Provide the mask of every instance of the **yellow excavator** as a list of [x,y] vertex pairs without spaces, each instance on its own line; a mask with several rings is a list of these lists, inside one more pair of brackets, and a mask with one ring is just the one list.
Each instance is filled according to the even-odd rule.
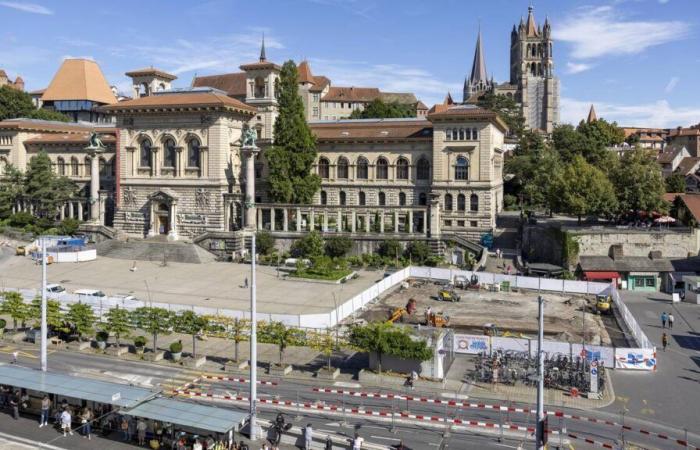
[[595,309],[598,314],[612,314],[613,302],[612,295],[598,294],[596,297],[596,305]]

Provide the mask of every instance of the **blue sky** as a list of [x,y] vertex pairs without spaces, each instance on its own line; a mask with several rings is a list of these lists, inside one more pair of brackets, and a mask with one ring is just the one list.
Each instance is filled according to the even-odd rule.
[[[64,57],[91,57],[99,63],[110,83],[129,93],[126,71],[152,65],[178,75],[175,86],[188,86],[195,72],[200,75],[238,71],[238,65],[256,59],[262,32],[266,35],[268,59],[280,63],[287,59],[309,59],[314,74],[329,76],[335,85],[376,86],[386,91],[414,91],[428,106],[443,99],[447,90],[460,99],[464,76],[470,69],[479,21],[483,32],[487,68],[498,82],[508,79],[510,29],[527,11],[529,0],[320,0],[102,1],[0,0],[0,66],[11,76],[22,75],[29,90],[46,87]],[[577,122],[594,102],[599,115],[626,125],[667,127],[700,123],[700,0],[533,0],[536,20],[541,23],[548,14],[555,37],[555,73],[561,78],[562,122]]]

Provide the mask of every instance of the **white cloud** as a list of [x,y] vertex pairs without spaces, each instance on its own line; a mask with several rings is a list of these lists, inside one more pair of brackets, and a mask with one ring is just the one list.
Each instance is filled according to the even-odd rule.
[[577,63],[569,61],[566,65],[566,73],[571,74],[575,74],[583,72],[588,70],[592,68],[593,66],[594,65],[583,63]]
[[680,78],[675,76],[674,75],[669,81],[665,88],[665,93],[671,93],[675,88],[680,80]]
[[634,105],[626,105],[603,102],[586,101],[561,97],[561,123],[567,123],[576,124],[587,116],[591,104],[594,104],[598,116],[610,121],[614,121],[623,126],[657,127],[666,128],[673,128],[677,126],[686,126],[698,123],[700,119],[700,107],[672,107],[668,101],[664,100]]
[[634,21],[626,20],[622,13],[611,6],[592,7],[579,8],[554,29],[554,39],[572,44],[571,56],[577,59],[591,59],[605,56],[631,54],[638,54],[650,47],[682,39],[688,36],[690,29],[690,25],[682,21]]
[[0,5],[21,11],[35,14],[52,15],[53,11],[43,6],[37,4],[20,2],[2,1]]

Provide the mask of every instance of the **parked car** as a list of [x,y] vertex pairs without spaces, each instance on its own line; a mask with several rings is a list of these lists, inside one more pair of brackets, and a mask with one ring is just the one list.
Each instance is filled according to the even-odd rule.
[[62,285],[58,284],[48,284],[45,290],[49,293],[57,294],[64,293],[66,290]]

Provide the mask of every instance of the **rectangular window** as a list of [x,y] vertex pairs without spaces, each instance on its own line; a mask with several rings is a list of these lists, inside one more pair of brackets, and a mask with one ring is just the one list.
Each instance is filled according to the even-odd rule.
[[445,226],[447,227],[451,227],[452,225],[452,221],[450,220],[445,220]]
[[320,99],[320,94],[313,94],[313,100],[314,102],[318,102]]
[[458,220],[457,222],[457,226],[460,227],[464,227],[465,225],[465,221],[463,220]]
[[478,222],[476,221],[470,221],[470,227],[474,227],[474,228],[478,226]]
[[646,287],[655,287],[655,278],[651,277],[647,277],[649,278],[645,278],[646,282]]
[[636,278],[635,279],[635,287],[644,287],[644,278],[638,277]]
[[312,114],[314,117],[318,117],[319,115],[319,108],[315,106],[314,106],[312,110]]

